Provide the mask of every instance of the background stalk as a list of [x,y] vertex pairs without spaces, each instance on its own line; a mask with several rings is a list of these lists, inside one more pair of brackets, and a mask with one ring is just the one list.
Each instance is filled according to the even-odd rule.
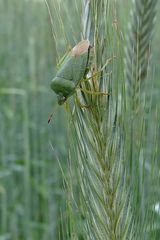
[[[146,139],[151,137],[148,131],[150,127],[154,133],[154,131],[147,116],[150,96],[151,93],[147,89],[151,87],[150,63],[151,47],[151,42],[152,38],[156,12],[156,8],[157,0],[135,0],[133,3],[133,7],[131,11],[125,53],[125,77],[126,83],[127,105],[127,110],[124,124],[125,134],[126,163],[128,166],[129,178],[132,200],[132,205],[133,213],[136,224],[137,238],[140,239],[150,239],[149,235],[146,230],[146,226],[148,227],[150,221],[148,215],[149,206],[147,200],[150,190],[148,184],[147,184],[150,171],[146,171],[146,166],[148,163],[152,165],[154,162],[148,162],[147,152],[150,147],[147,143]],[[151,110],[148,111],[151,115]]]

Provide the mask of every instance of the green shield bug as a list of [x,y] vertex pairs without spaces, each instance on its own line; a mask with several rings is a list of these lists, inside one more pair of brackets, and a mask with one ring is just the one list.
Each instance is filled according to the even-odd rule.
[[87,40],[83,40],[77,44],[70,52],[64,61],[61,68],[58,71],[54,79],[52,80],[51,85],[51,89],[57,94],[58,102],[59,105],[62,105],[68,98],[69,97],[75,93],[76,88],[84,76],[88,65],[90,49],[91,47],[90,42]]

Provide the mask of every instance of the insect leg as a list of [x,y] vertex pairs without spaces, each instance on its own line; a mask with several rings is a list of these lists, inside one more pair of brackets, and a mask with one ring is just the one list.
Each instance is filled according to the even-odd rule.
[[86,93],[93,95],[109,95],[109,93],[104,92],[92,91],[82,88],[78,87],[80,90]]
[[94,106],[88,104],[88,105],[81,103],[81,102],[78,96],[76,94],[76,98],[75,98],[78,105],[82,108],[89,108]]

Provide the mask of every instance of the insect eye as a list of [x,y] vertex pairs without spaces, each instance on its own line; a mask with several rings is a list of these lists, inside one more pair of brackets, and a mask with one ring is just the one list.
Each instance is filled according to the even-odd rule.
[[60,93],[59,94],[57,97],[58,97],[58,104],[61,105],[65,102],[67,98],[63,95]]

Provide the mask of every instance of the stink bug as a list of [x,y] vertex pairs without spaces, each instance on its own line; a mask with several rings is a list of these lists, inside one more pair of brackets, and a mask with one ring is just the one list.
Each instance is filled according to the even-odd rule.
[[62,66],[58,71],[54,79],[52,80],[51,85],[51,89],[57,94],[58,102],[59,105],[62,105],[68,98],[69,97],[75,93],[76,88],[84,76],[86,72],[86,70],[88,66],[90,49],[91,47],[90,42],[87,40],[83,40],[77,44],[70,52],[69,54],[64,61],[63,65]]

